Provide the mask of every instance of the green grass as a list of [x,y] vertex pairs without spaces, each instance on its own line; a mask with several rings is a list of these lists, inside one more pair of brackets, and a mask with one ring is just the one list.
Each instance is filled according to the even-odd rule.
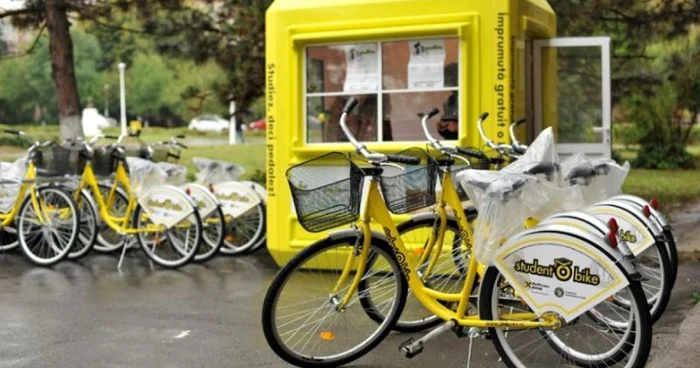
[[623,186],[623,192],[641,197],[646,199],[657,198],[662,206],[665,207],[689,201],[700,199],[700,170],[686,170],[668,171],[637,169],[632,169],[629,174]]

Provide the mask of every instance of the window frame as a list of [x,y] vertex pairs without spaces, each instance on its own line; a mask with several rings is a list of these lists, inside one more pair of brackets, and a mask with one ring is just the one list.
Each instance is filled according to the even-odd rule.
[[[302,130],[304,138],[304,144],[308,146],[328,145],[337,144],[343,142],[309,142],[308,115],[308,98],[321,98],[323,102],[326,97],[348,96],[360,94],[375,94],[377,99],[376,128],[377,141],[361,141],[361,143],[376,144],[383,144],[402,143],[407,144],[419,142],[423,144],[423,140],[401,140],[383,141],[383,98],[385,94],[410,93],[447,92],[457,91],[458,95],[457,104],[457,111],[462,112],[463,81],[462,68],[463,70],[462,39],[459,35],[449,35],[445,34],[417,37],[384,38],[379,40],[357,40],[328,43],[312,43],[304,45],[301,53],[303,58],[302,69],[303,73],[302,84]],[[458,65],[457,86],[453,87],[410,89],[384,89],[383,76],[383,44],[387,42],[398,42],[418,40],[435,40],[438,39],[453,39],[457,41],[457,61]],[[336,92],[318,92],[308,93],[308,48],[349,45],[352,44],[377,44],[378,79],[378,91],[358,91],[350,93],[342,91]],[[463,125],[458,119],[458,136],[462,133]],[[447,142],[455,142],[458,140],[443,140]],[[325,76],[325,59],[323,72]]]

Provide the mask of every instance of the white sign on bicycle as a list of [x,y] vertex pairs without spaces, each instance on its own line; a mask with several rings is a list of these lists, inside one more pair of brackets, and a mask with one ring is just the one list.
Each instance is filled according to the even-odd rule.
[[174,187],[168,186],[155,186],[150,189],[144,194],[138,198],[139,203],[147,214],[153,223],[165,225],[166,227],[170,228],[181,222],[191,215],[193,207],[185,195]]
[[253,189],[239,182],[224,182],[226,183],[215,184],[213,187],[215,196],[218,200],[225,215],[237,218],[259,205],[261,201],[259,197]]
[[603,253],[589,245],[575,244],[568,239],[558,238],[553,234],[548,234],[546,238],[506,245],[501,248],[495,260],[496,266],[516,292],[538,316],[548,312],[554,312],[569,322],[628,285],[627,279]]

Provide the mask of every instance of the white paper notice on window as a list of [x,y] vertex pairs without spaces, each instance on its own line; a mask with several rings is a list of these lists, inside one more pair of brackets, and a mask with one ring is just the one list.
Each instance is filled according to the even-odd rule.
[[444,88],[444,65],[446,54],[445,44],[444,40],[415,40],[408,43],[410,55],[408,70],[408,89]]
[[347,70],[344,86],[344,92],[377,91],[379,80],[378,69],[377,44],[372,44],[365,44],[347,45],[343,47],[345,51]]

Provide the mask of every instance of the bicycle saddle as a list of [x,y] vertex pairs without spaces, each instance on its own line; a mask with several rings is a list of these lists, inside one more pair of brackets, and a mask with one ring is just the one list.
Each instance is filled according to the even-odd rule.
[[489,197],[496,198],[502,201],[506,201],[512,197],[512,195],[525,186],[528,180],[523,178],[511,179],[507,179],[490,180],[470,179],[466,182],[484,191]]
[[579,178],[586,179],[591,178],[597,175],[596,169],[586,162],[573,168],[569,173],[565,179],[569,181]]

